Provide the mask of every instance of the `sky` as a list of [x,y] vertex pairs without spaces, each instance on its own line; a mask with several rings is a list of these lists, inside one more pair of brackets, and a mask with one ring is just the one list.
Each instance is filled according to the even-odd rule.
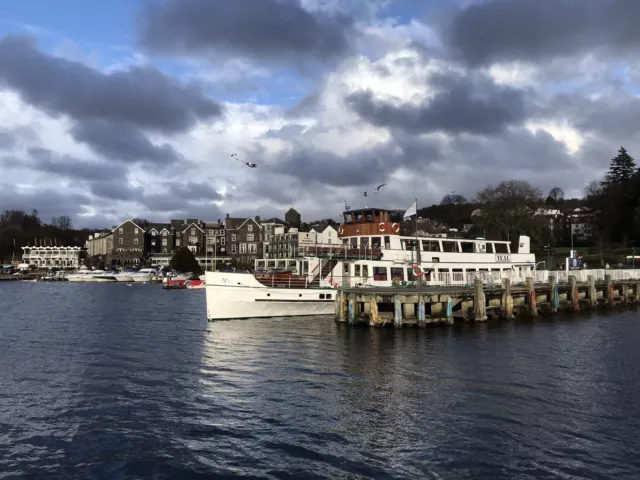
[[503,180],[526,180],[546,192],[557,185],[569,196],[581,196],[585,184],[601,176],[622,144],[633,154],[640,151],[637,123],[640,118],[640,64],[638,60],[640,3],[635,0],[203,0],[113,0],[106,2],[29,0],[21,2],[0,2],[0,209],[37,210],[45,222],[56,215],[69,215],[77,227],[104,228],[138,216],[155,222],[188,217],[211,221],[231,216],[281,216],[293,205],[306,220],[340,217],[345,205],[406,209],[417,197],[419,206],[434,204],[451,191],[471,199],[479,190]]

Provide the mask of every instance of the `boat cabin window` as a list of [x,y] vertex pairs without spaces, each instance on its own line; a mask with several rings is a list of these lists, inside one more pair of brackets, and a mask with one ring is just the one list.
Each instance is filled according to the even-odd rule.
[[388,279],[387,268],[388,267],[373,267],[373,277],[374,281],[385,281]]
[[461,252],[466,253],[475,253],[475,242],[470,242],[462,241],[460,242]]
[[431,261],[434,263],[438,263],[440,262],[440,258],[438,257],[432,257]]
[[275,261],[268,261],[267,266],[273,268],[275,267]]
[[361,237],[361,246],[364,248],[369,248],[369,245],[370,241],[369,237]]
[[467,268],[466,271],[468,273],[472,273],[476,272],[476,269],[474,268]]
[[381,248],[381,237],[373,237],[371,238],[372,244],[372,248]]
[[499,272],[502,270],[499,268],[492,268],[491,271],[494,272]]
[[284,268],[286,266],[286,262],[283,260],[278,260],[277,263],[277,267],[280,268]]
[[350,241],[350,248],[356,249],[357,247],[358,249],[358,238],[351,238]]
[[440,246],[438,241],[428,240],[422,240],[422,250],[425,251],[440,251]]
[[456,241],[446,241],[444,240],[441,242],[442,246],[442,251],[445,252],[458,252],[457,243]]
[[326,294],[326,299],[329,300],[332,298],[332,294]]
[[499,254],[503,254],[510,253],[508,248],[508,244],[506,243],[494,243],[493,246],[494,244],[495,253]]
[[385,244],[385,249],[390,249],[390,238],[389,236],[385,236],[384,238]]
[[362,277],[367,278],[369,277],[369,272],[368,265],[363,265],[362,268]]
[[391,278],[392,280],[396,280],[403,281],[404,279],[404,268],[402,267],[391,267]]
[[417,240],[413,239],[402,239],[402,246],[403,250],[417,250],[418,242]]
[[289,260],[289,265],[287,266],[292,267],[296,267],[296,261],[294,260],[290,261]]
[[354,267],[354,274],[357,278],[358,277],[360,276],[361,266],[357,264]]

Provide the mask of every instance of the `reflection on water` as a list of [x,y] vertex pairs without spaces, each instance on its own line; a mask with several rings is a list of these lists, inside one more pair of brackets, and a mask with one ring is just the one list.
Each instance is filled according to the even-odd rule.
[[636,401],[640,394],[640,320],[636,311],[417,330],[349,328],[316,318],[246,320],[206,324],[204,296],[200,291],[163,291],[154,285],[13,284],[0,287],[0,477],[93,478],[209,478],[213,475],[277,478],[337,477],[406,478],[640,478],[640,418]]

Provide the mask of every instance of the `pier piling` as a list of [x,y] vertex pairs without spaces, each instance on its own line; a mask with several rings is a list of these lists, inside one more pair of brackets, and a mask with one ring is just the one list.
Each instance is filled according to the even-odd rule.
[[474,321],[482,322],[487,320],[486,307],[486,299],[482,280],[476,277],[474,285]]
[[549,302],[552,313],[557,313],[559,306],[559,294],[557,282],[557,278],[554,276],[549,276]]
[[504,292],[502,296],[502,314],[503,318],[507,319],[511,319],[513,316],[513,298],[511,292],[511,283],[510,279],[506,278],[502,280],[502,285]]
[[576,279],[576,277],[572,275],[573,276],[569,276],[569,299],[572,311],[576,312],[580,310],[579,299],[579,294]]
[[537,298],[535,288],[534,279],[530,277],[526,278],[527,291],[527,295],[528,311],[529,315],[534,316],[538,316],[537,303]]

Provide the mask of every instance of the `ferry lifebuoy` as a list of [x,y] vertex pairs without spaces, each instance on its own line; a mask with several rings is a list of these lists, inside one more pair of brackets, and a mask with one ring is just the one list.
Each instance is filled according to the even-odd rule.
[[344,231],[343,226],[340,226],[338,230],[339,235],[343,235]]
[[391,227],[391,231],[394,233],[399,233],[400,229],[400,225],[397,223],[393,223]]
[[413,270],[414,276],[419,277],[423,275],[423,272],[420,266],[416,264],[416,265],[413,266]]
[[380,222],[378,226],[379,228],[379,232],[381,233],[385,232],[386,228],[386,223],[382,222]]

